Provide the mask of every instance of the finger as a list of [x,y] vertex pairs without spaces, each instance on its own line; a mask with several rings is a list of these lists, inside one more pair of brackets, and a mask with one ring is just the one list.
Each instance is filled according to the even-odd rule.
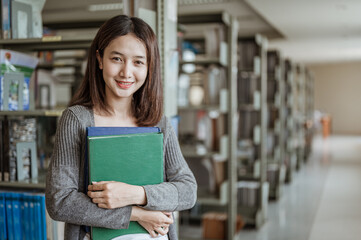
[[168,224],[173,224],[174,221],[173,220],[171,217],[167,217],[164,221],[164,223],[170,225]]
[[167,234],[169,231],[169,229],[168,225],[166,226],[164,226],[163,229]]
[[104,191],[99,191],[91,192],[93,191],[88,191],[87,194],[90,198],[99,198],[104,197]]
[[155,228],[155,230],[157,233],[162,235],[162,236],[167,234],[167,231],[166,233],[162,227],[157,227],[159,228]]
[[164,212],[162,213],[169,217],[173,215],[172,214],[171,212]]
[[112,208],[107,204],[103,203],[99,203],[98,206],[99,208],[110,209]]
[[104,190],[104,184],[100,184],[96,183],[98,184],[89,185],[88,190],[93,191],[99,191]]
[[103,198],[93,198],[92,201],[93,203],[100,204],[100,203],[105,204],[107,203],[105,199]]
[[151,231],[149,232],[152,238],[154,238],[158,236],[158,235],[155,231]]

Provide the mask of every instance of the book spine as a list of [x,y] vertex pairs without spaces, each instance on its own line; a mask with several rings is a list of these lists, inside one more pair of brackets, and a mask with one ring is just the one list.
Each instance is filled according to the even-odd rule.
[[5,195],[6,201],[5,199],[6,205],[6,214],[7,224],[8,240],[14,240],[14,234],[13,217],[13,211],[12,200],[13,198],[12,193],[5,193]]
[[17,240],[22,240],[22,230],[20,218],[21,211],[20,208],[20,194],[18,193],[13,193],[13,199],[12,203],[13,209],[13,219],[14,235],[14,239]]
[[5,193],[1,193],[0,191],[0,239],[7,239],[6,219],[6,212],[5,197]]
[[45,195],[41,195],[40,198],[40,212],[41,216],[40,221],[41,219],[41,238],[42,240],[46,240],[47,238],[47,233],[46,222],[46,218],[45,201]]
[[2,26],[1,27],[2,32],[1,33],[1,37],[4,39],[11,39],[11,0],[1,0],[1,22]]

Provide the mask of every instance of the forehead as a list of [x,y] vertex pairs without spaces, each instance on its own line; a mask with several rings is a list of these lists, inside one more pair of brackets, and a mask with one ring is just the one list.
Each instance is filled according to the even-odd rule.
[[106,52],[110,53],[115,51],[121,53],[125,55],[142,56],[146,57],[146,47],[143,41],[138,38],[133,34],[127,34],[127,35],[117,37],[117,38],[113,39],[105,49],[105,53]]

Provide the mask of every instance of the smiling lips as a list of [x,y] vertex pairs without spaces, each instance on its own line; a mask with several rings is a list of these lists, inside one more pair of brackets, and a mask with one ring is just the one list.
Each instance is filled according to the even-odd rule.
[[117,85],[121,88],[123,89],[127,89],[131,87],[134,83],[134,82],[119,81],[116,80]]

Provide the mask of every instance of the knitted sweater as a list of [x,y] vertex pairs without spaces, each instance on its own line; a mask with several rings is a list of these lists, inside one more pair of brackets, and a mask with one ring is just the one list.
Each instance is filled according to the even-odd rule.
[[[65,240],[82,240],[85,235],[85,231],[79,226],[83,225],[116,229],[128,228],[131,214],[131,206],[114,209],[103,209],[96,206],[84,192],[84,166],[86,135],[86,127],[94,126],[94,118],[93,111],[83,106],[78,105],[70,107],[64,111],[58,125],[53,153],[50,165],[47,173],[46,188],[46,205],[49,215],[55,220],[66,222],[65,231]],[[190,170],[182,155],[175,133],[166,117],[163,117],[157,126],[163,133],[164,176],[165,182],[157,185],[148,185],[144,186],[147,200],[147,204],[143,208],[148,210],[175,211],[179,211],[191,208],[195,204],[197,188],[196,182],[194,176]],[[171,224],[168,235],[170,240],[177,239],[175,228]]]

